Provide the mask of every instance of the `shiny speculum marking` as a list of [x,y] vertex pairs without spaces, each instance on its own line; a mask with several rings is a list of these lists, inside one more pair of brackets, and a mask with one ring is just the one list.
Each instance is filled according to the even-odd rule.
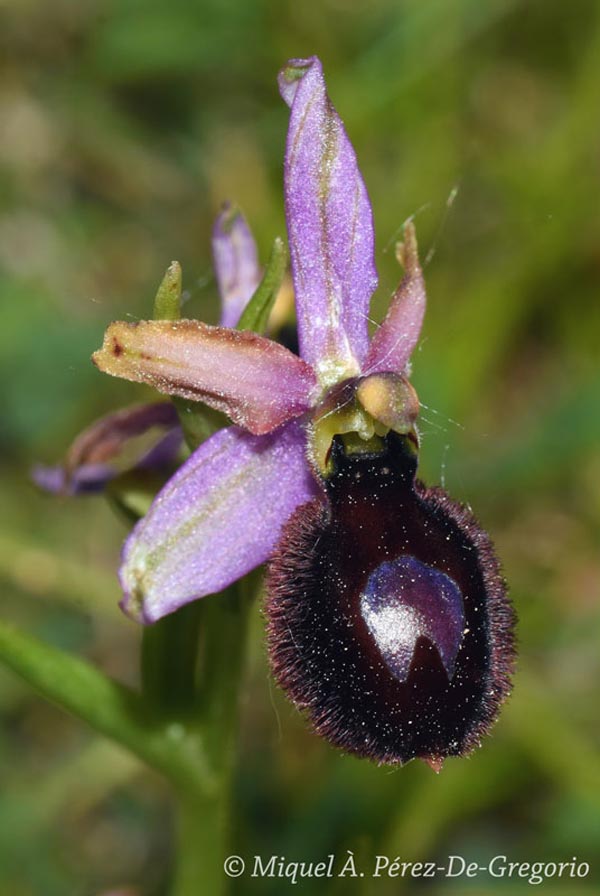
[[422,637],[428,640],[432,649],[438,650],[449,679],[453,677],[456,659],[465,628],[465,619],[461,591],[450,577],[410,556],[382,563],[369,577],[366,586],[360,597],[360,612],[388,668],[399,681],[405,681],[408,677],[418,639]]

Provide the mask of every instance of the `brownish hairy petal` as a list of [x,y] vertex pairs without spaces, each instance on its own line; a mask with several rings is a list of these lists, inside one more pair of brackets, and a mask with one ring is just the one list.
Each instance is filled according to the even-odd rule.
[[165,321],[115,322],[108,327],[102,348],[94,354],[92,360],[100,370],[111,375],[152,386],[161,392],[204,403],[227,414],[233,421],[254,434],[265,434],[302,413],[310,407],[315,386],[315,377],[311,367],[283,346],[251,332],[213,326],[194,320]]
[[400,373],[406,370],[411,356],[419,340],[425,311],[426,295],[423,274],[419,261],[415,228],[411,220],[404,225],[404,242],[396,246],[397,258],[404,268],[404,276],[393,296],[386,316],[380,327],[374,333],[363,370],[370,373],[388,371]]

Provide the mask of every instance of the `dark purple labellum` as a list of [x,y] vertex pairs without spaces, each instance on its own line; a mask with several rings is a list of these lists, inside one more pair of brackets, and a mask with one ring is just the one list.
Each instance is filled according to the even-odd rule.
[[403,763],[418,756],[438,770],[444,757],[469,753],[489,729],[509,691],[514,658],[514,616],[491,542],[470,513],[437,488],[429,489],[415,479],[417,460],[410,439],[391,434],[385,439],[385,450],[377,454],[345,453],[341,438],[333,440],[333,473],[324,482],[327,500],[317,499],[299,508],[288,522],[269,569],[266,608],[269,651],[275,677],[299,708],[306,711],[316,730],[339,748],[384,763]]

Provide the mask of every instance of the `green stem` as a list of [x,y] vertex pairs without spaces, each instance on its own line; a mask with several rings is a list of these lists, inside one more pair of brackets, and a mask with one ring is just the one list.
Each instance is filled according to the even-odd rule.
[[142,635],[141,668],[142,690],[149,703],[170,716],[186,715],[193,706],[196,696],[196,667],[199,641],[201,606],[198,601],[183,607],[174,613],[145,628]]
[[203,648],[200,663],[199,721],[207,754],[213,773],[214,784],[209,793],[205,788],[177,790],[179,851],[172,896],[197,896],[201,891],[217,896],[226,892],[228,880],[223,870],[223,863],[228,853],[232,778],[234,767],[240,685],[245,662],[249,612],[251,607],[250,588],[252,583],[245,580],[222,594],[202,600],[202,624]]
[[228,789],[221,785],[213,796],[182,792],[178,793],[177,814],[177,840],[178,850],[175,877],[171,891],[173,896],[196,896],[205,892],[211,896],[223,896],[227,891],[227,877],[223,869],[223,863],[226,856],[229,827],[229,812]]

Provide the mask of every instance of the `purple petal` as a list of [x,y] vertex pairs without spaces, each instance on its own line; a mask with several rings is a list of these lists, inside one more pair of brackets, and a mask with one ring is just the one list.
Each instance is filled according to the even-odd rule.
[[327,94],[320,61],[313,57],[305,60],[291,60],[279,75],[280,93],[291,109],[285,164],[286,213],[296,300],[301,356],[314,366],[325,385],[345,374],[352,375],[358,373],[368,349],[367,321],[370,299],[378,281],[374,263],[374,239],[372,213],[365,186],[358,168],[355,154],[341,122]]
[[136,469],[156,470],[165,469],[175,464],[178,457],[184,441],[183,431],[179,425],[169,431],[144,454],[136,465]]
[[137,461],[132,461],[130,466],[156,469],[165,468],[174,462],[182,440],[177,413],[173,405],[167,402],[159,402],[125,408],[100,418],[78,435],[70,447],[63,465],[51,467],[36,465],[32,471],[32,479],[41,488],[54,494],[75,495],[102,491],[108,482],[121,472],[116,462],[119,458],[123,468],[123,456],[133,440],[154,428],[165,428],[169,431],[163,439]]
[[404,229],[404,243],[401,247],[400,259],[406,273],[392,299],[386,318],[373,336],[365,366],[365,373],[389,371],[399,373],[403,372],[419,339],[424,316],[426,301],[425,285],[419,261],[415,230],[412,222],[408,222]]
[[195,320],[169,321],[114,322],[107,330],[102,349],[93,355],[93,361],[102,371],[134,381],[147,383],[162,392],[205,403],[229,415],[234,422],[256,434],[263,434],[300,415],[311,406],[316,378],[311,367],[283,346],[250,332],[210,326]]
[[94,495],[104,490],[109,482],[117,476],[117,471],[105,464],[86,464],[74,470],[68,470],[64,467],[46,467],[42,464],[36,464],[31,471],[31,477],[39,488],[54,495]]
[[212,237],[212,244],[214,267],[222,303],[220,325],[226,327],[235,327],[247,303],[254,293],[260,281],[261,271],[258,261],[256,244],[244,217],[238,209],[227,204],[216,219]]
[[65,492],[66,488],[66,476],[65,469],[61,466],[48,466],[37,464],[31,469],[31,478],[38,487],[43,490],[53,494],[61,494]]
[[52,494],[68,496],[87,494],[95,494],[103,491],[109,481],[115,477],[117,471],[105,464],[85,464],[69,472],[64,466],[53,466],[35,465],[31,472],[31,478],[39,488]]
[[105,464],[85,464],[69,473],[69,478],[67,486],[69,495],[88,494],[94,494],[103,491],[107,484],[117,475],[119,471]]
[[125,595],[121,606],[132,617],[151,623],[195,599],[221,590],[267,559],[278,540],[282,526],[296,507],[314,497],[318,488],[307,463],[305,433],[298,423],[294,422],[267,436],[257,437],[232,427],[218,432],[200,446],[157,496],[148,514],[137,524],[125,545],[120,576]]

